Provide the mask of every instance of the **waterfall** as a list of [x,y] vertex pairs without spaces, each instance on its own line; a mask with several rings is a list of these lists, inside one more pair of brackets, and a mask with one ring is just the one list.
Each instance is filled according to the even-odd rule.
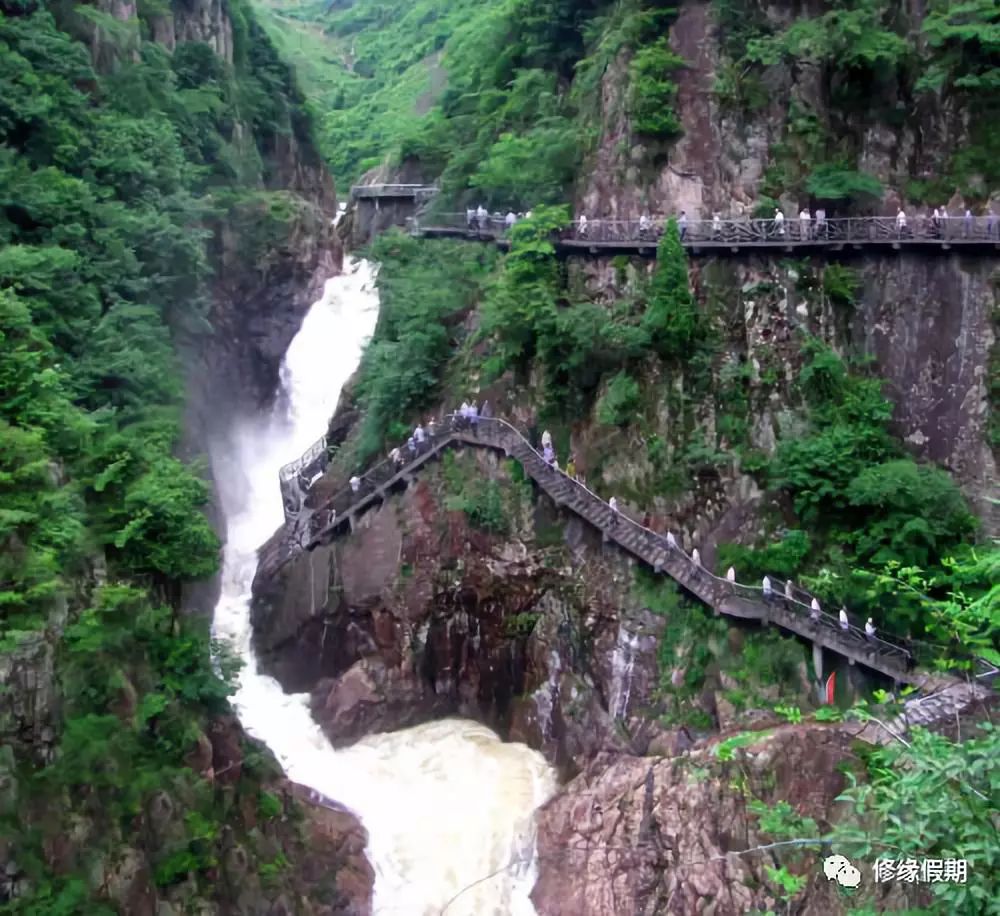
[[534,810],[555,791],[554,775],[541,755],[520,744],[505,744],[485,726],[453,718],[393,733],[370,736],[347,749],[333,750],[309,712],[307,694],[286,695],[274,679],[260,674],[252,651],[249,606],[258,548],[284,521],[277,471],[324,433],[343,386],[357,366],[364,344],[374,329],[378,308],[374,266],[366,261],[347,260],[344,274],[327,282],[322,299],[313,305],[286,354],[281,373],[283,392],[273,413],[237,423],[211,445],[211,457],[227,527],[220,597],[213,620],[213,636],[229,641],[244,663],[233,704],[245,729],[270,748],[290,778],[348,806],[360,818],[369,833],[368,855],[375,872],[374,913],[389,916],[428,916],[444,912],[449,916],[534,916],[529,894],[534,882]]
[[636,656],[640,647],[641,640],[638,634],[629,632],[624,626],[620,625],[618,631],[611,661],[612,669],[609,710],[613,718],[624,719],[627,713]]

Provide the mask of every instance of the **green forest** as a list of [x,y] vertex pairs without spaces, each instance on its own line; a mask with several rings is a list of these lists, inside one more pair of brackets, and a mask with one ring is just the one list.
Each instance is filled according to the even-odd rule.
[[[314,0],[260,0],[262,21],[308,88],[320,144],[341,187],[382,163],[416,166],[426,180],[440,180],[443,206],[454,208],[469,200],[518,209],[567,201],[602,130],[601,91],[609,72],[625,84],[623,102],[642,169],[656,166],[683,131],[675,108],[678,76],[686,64],[669,46],[670,30],[678,15],[678,4],[657,0],[404,0],[398,3],[370,0],[331,4]],[[721,109],[751,121],[764,113],[776,73],[821,70],[829,110],[809,111],[796,102],[784,114],[784,137],[765,178],[760,207],[770,214],[777,193],[791,191],[843,206],[865,207],[882,193],[881,182],[858,162],[864,129],[919,115],[927,104],[944,97],[968,110],[971,143],[949,153],[939,175],[911,178],[905,192],[913,202],[936,201],[956,188],[978,199],[998,182],[997,93],[1000,53],[997,10],[991,0],[931,0],[919,22],[909,20],[897,0],[835,0],[821,16],[802,15],[785,28],[775,27],[755,0],[712,0],[710,12],[720,32],[723,55],[712,91]]]
[[[181,893],[193,913],[239,895],[219,878],[227,850],[240,843],[255,879],[278,895],[290,873],[301,815],[276,788],[277,765],[239,732],[243,764],[231,783],[207,780],[194,763],[214,726],[231,719],[236,663],[210,638],[208,621],[182,612],[185,593],[218,573],[222,546],[211,521],[208,466],[184,459],[186,371],[214,332],[212,306],[227,269],[260,278],[273,251],[285,256],[300,202],[277,176],[277,153],[317,144],[341,193],[374,167],[439,182],[442,211],[477,203],[533,211],[510,232],[509,249],[385,232],[364,252],[381,265],[379,326],[362,358],[353,392],[362,420],[340,458],[360,466],[379,459],[428,411],[460,402],[471,389],[498,391],[552,430],[561,455],[582,427],[593,435],[587,485],[637,508],[666,502],[725,475],[744,474],[771,507],[746,543],[723,545],[716,562],[752,582],[766,573],[795,579],[831,608],[846,606],[888,638],[911,638],[926,670],[970,673],[974,655],[1000,663],[1000,555],[949,470],[916,459],[894,426],[889,387],[869,360],[797,331],[793,373],[774,360],[755,367],[733,347],[748,297],[777,297],[780,284],[845,325],[858,319],[864,288],[859,268],[818,258],[767,264],[752,289],[719,263],[692,265],[671,219],[651,266],[620,255],[609,266],[615,293],[598,296],[555,249],[608,125],[603,92],[615,82],[636,182],[656,174],[684,132],[678,82],[688,64],[670,43],[680,6],[657,0],[343,0],[223,0],[232,40],[224,52],[201,40],[160,41],[172,5],[146,0],[124,21],[89,3],[0,0],[0,659],[15,676],[37,664],[52,680],[52,732],[32,759],[22,749],[38,742],[13,730],[17,697],[0,696],[0,863],[19,890],[0,893],[0,915],[94,916],[119,912],[100,877],[124,850],[143,849],[156,890]],[[768,108],[778,75],[819,74],[829,111],[789,105],[761,181],[757,206],[769,211],[784,192],[863,211],[887,190],[862,157],[865,133],[939,107],[968,125],[968,143],[945,152],[937,173],[908,176],[902,193],[918,204],[959,194],[979,206],[1000,186],[1000,10],[992,0],[928,0],[916,22],[894,0],[838,0],[779,26],[752,0],[711,0],[708,13],[723,38],[711,97],[729,117],[751,123]],[[769,838],[841,844],[858,855],[969,857],[977,880],[934,888],[927,913],[998,913],[998,732],[989,727],[963,743],[917,731],[912,741],[861,752],[843,800],[852,817],[817,826],[783,807],[755,812]],[[636,591],[668,623],[660,653],[666,690],[669,652],[684,639],[718,637],[722,625],[701,608],[643,580]],[[512,532],[498,484],[473,492],[448,463],[449,504],[475,528],[497,536]],[[797,676],[800,646],[772,637],[753,641],[736,675]],[[681,708],[701,690],[712,659],[703,651],[676,690],[673,726],[705,727]],[[754,421],[776,402],[783,411],[772,450],[755,448]],[[773,860],[788,913],[801,886],[793,857]],[[166,796],[180,813],[163,836],[153,837],[146,812]],[[863,719],[894,714],[897,700],[880,691],[852,712]],[[316,901],[333,905],[332,874],[315,880]],[[994,353],[988,371],[994,410],[1000,364]],[[640,471],[616,479],[614,463],[628,458]],[[73,832],[76,854],[59,857],[60,837]],[[517,636],[527,639],[537,617],[517,617]],[[810,711],[779,707],[794,724]]]
[[[186,803],[186,829],[160,848],[154,883],[163,888],[192,876],[203,879],[217,862],[217,841],[227,816],[214,789],[191,770],[188,755],[212,716],[228,713],[229,673],[211,667],[207,622],[179,615],[181,587],[217,572],[221,545],[204,512],[208,497],[203,468],[177,459],[183,405],[182,356],[208,333],[210,288],[218,269],[217,229],[247,206],[259,210],[268,200],[266,151],[273,137],[302,122],[301,96],[248,10],[232,0],[234,59],[230,65],[203,42],[179,43],[172,53],[147,39],[160,5],[142,5],[139,21],[120,22],[90,6],[0,2],[0,645],[6,656],[31,658],[54,635],[61,723],[49,764],[34,768],[5,743],[0,754],[7,784],[17,786],[17,806],[0,805],[0,835],[18,837],[15,860],[27,891],[0,907],[11,914],[93,914],[113,911],[91,900],[88,873],[120,844],[152,796],[165,790]],[[96,822],[88,857],[54,875],[46,853],[60,811]],[[255,793],[252,769],[246,768],[247,791]]]

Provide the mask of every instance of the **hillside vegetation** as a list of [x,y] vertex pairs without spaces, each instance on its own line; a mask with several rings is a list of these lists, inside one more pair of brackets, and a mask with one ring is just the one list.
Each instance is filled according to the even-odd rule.
[[[180,43],[172,54],[149,40],[150,20],[123,23],[87,6],[49,8],[30,2],[0,3],[0,641],[6,675],[24,665],[23,696],[2,696],[0,826],[9,886],[0,897],[3,913],[109,913],[105,874],[125,846],[145,848],[156,887],[166,892],[190,881],[183,898],[211,897],[225,823],[236,823],[217,789],[192,769],[192,753],[204,745],[210,719],[229,713],[231,665],[213,671],[206,623],[179,616],[182,583],[208,577],[218,569],[220,544],[203,512],[209,494],[200,472],[176,459],[183,403],[178,346],[194,347],[205,332],[211,285],[216,277],[214,230],[242,207],[265,211],[284,196],[264,191],[267,148],[302,116],[297,92],[266,38],[237,0],[230,2],[236,52],[232,66],[201,42]],[[180,820],[167,840],[142,826],[152,798],[165,792],[179,804]],[[28,710],[47,723],[44,735],[17,734],[17,716]],[[248,766],[235,782],[256,806],[260,773]],[[71,818],[80,836],[54,857],[53,840],[68,832]],[[262,822],[279,814],[284,804],[274,797]],[[282,225],[255,219],[258,231]],[[97,67],[90,47],[101,48]]]
[[[641,167],[656,165],[683,131],[676,111],[677,77],[688,64],[671,49],[670,33],[680,5],[662,0],[405,0],[390,4],[377,0],[329,3],[300,0],[261,0],[267,26],[313,91],[324,151],[342,185],[384,160],[416,169],[426,179],[440,178],[449,206],[473,199],[520,209],[568,199],[600,133],[607,76],[623,91],[630,134],[621,140],[641,150]],[[770,87],[782,73],[797,78],[818,72],[830,108],[817,111],[792,103],[761,192],[769,201],[782,191],[806,193],[820,200],[865,203],[881,194],[883,178],[863,170],[860,153],[865,131],[881,124],[893,128],[935,106],[968,112],[969,142],[947,152],[941,175],[912,177],[903,191],[913,200],[937,200],[957,189],[976,198],[997,185],[997,74],[1000,70],[999,15],[990,0],[932,1],[919,21],[897,0],[841,0],[789,21],[752,0],[712,0],[722,56],[712,92],[721,105],[751,116],[767,107]]]

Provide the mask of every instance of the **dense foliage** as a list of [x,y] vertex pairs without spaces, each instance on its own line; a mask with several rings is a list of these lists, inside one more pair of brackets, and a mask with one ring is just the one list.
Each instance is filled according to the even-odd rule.
[[[166,886],[215,868],[223,815],[213,789],[190,770],[187,760],[209,718],[226,709],[229,681],[212,670],[207,632],[175,614],[181,584],[216,571],[220,546],[202,511],[208,491],[196,469],[176,459],[183,397],[177,347],[193,343],[204,328],[214,263],[210,242],[215,219],[248,198],[266,199],[267,155],[278,134],[307,133],[287,71],[239,2],[230,2],[235,62],[229,65],[204,44],[182,41],[173,52],[141,39],[160,7],[144,6],[138,22],[121,22],[88,7],[52,8],[31,2],[0,5],[0,650],[43,660],[46,640],[56,641],[60,724],[51,764],[36,771],[27,761],[4,757],[4,768],[16,767],[19,809],[4,810],[1,833],[15,837],[14,860],[29,890],[4,907],[6,913],[94,913],[89,876],[154,793],[165,790],[187,807],[187,830],[159,847],[156,881]],[[62,814],[76,811],[98,825],[84,857],[57,875],[43,849]],[[52,819],[45,830],[31,831],[28,815],[37,798],[47,798]],[[82,39],[94,41],[96,66]]]
[[358,457],[363,462],[389,442],[396,445],[408,437],[414,412],[435,404],[446,364],[464,336],[462,321],[477,300],[482,284],[496,258],[492,247],[473,247],[452,241],[430,246],[399,232],[390,232],[378,238],[371,253],[381,264],[378,280],[381,307],[377,328],[361,362],[357,394],[365,410]]

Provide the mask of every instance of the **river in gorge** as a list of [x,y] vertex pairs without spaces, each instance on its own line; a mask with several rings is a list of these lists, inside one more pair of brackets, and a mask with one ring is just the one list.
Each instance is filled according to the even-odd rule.
[[535,912],[528,896],[534,881],[534,810],[555,791],[555,776],[540,754],[523,745],[502,742],[490,729],[468,720],[448,719],[393,733],[370,736],[347,749],[333,750],[308,710],[308,694],[286,695],[274,679],[260,674],[251,650],[249,604],[258,548],[284,520],[277,476],[279,467],[296,457],[324,433],[342,387],[358,364],[364,344],[373,332],[379,308],[374,267],[370,262],[346,260],[343,274],[327,282],[322,299],[312,306],[286,354],[281,371],[282,389],[274,412],[237,425],[212,445],[211,456],[227,526],[220,597],[214,616],[214,636],[230,641],[243,662],[234,704],[245,730],[268,745],[290,778],[344,804],[358,815],[369,833],[368,855],[375,870],[374,912],[380,916],[427,916],[444,912],[450,916],[532,916]]

